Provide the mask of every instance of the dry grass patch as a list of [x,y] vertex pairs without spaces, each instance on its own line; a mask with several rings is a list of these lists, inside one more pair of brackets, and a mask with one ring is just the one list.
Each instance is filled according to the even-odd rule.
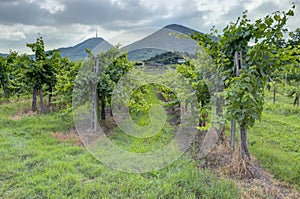
[[51,137],[53,137],[61,142],[65,142],[70,143],[77,146],[83,146],[83,144],[75,129],[71,129],[70,131],[66,132],[58,132],[50,134],[53,136]]
[[17,114],[10,116],[10,120],[11,119],[15,121],[17,121],[25,117],[33,116],[37,114],[37,112],[33,112],[30,107],[28,108],[27,108],[19,110]]
[[204,160],[200,165],[203,168],[211,168],[216,172],[218,176],[224,177],[228,179],[232,179],[236,181],[238,186],[241,190],[242,198],[249,199],[257,198],[284,199],[296,199],[300,198],[300,193],[294,186],[287,183],[281,182],[276,179],[269,173],[265,171],[261,168],[257,159],[253,155],[251,160],[240,160],[238,156],[238,149],[231,153],[228,143],[229,143],[227,139],[225,139],[216,146]]

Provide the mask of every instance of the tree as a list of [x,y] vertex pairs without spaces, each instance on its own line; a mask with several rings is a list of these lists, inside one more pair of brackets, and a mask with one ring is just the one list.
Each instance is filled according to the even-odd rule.
[[60,69],[57,71],[56,78],[55,90],[54,95],[60,97],[56,100],[56,104],[61,108],[65,109],[66,113],[71,111],[72,98],[72,94],[74,87],[75,80],[82,63],[80,62],[70,61],[68,57],[67,57],[60,59]]
[[47,85],[48,96],[49,96],[48,101],[48,105],[50,108],[51,104],[51,101],[53,93],[53,88],[54,90],[56,83],[57,85],[57,74],[62,70],[61,59],[62,59],[60,56],[60,51],[56,50],[53,50],[46,53],[46,58],[44,62],[44,71],[45,69],[44,75],[45,79],[44,80],[46,87]]
[[56,82],[56,72],[59,67],[60,63],[60,58],[59,51],[56,50],[52,51],[45,52],[44,42],[42,37],[38,37],[35,43],[27,44],[27,47],[31,48],[32,52],[35,54],[35,58],[30,60],[25,70],[25,75],[30,82],[33,88],[32,106],[32,110],[35,111],[36,109],[36,100],[37,92],[39,89],[40,95],[40,108],[43,113],[43,85],[47,85],[49,93],[49,103],[51,103],[52,90]]
[[[240,157],[243,159],[250,158],[248,147],[247,130],[249,127],[253,126],[256,120],[260,119],[263,108],[264,100],[264,91],[269,75],[279,66],[283,65],[282,63],[290,59],[289,49],[285,48],[277,48],[277,44],[287,30],[285,27],[288,17],[293,16],[295,5],[287,12],[275,12],[253,22],[247,16],[246,10],[241,18],[240,16],[237,21],[231,23],[223,29],[223,35],[218,35],[219,41],[212,40],[209,36],[202,34],[196,34],[192,36],[206,51],[213,59],[224,79],[225,87],[226,102],[229,118],[234,119],[238,122],[239,127]],[[241,68],[236,69],[234,66],[235,55],[237,52],[243,56],[243,64]],[[213,27],[212,34],[213,35],[218,33]],[[234,75],[238,72],[239,76]]]
[[11,62],[10,66],[9,64],[10,69],[9,78],[10,85],[10,89],[9,89],[12,94],[17,96],[18,98],[19,99],[22,94],[29,94],[30,90],[30,83],[28,83],[28,81],[25,75],[25,70],[30,62],[31,62],[31,60],[29,56],[25,54],[21,54],[23,55],[17,55],[14,62]]
[[27,66],[25,70],[25,74],[28,80],[30,81],[33,88],[32,99],[32,111],[35,111],[36,109],[37,93],[39,89],[40,91],[40,98],[41,112],[43,107],[42,90],[42,86],[44,82],[44,78],[43,74],[45,71],[43,65],[44,67],[44,62],[46,58],[44,46],[44,42],[42,37],[38,37],[35,43],[27,44],[25,45],[30,48],[35,55],[35,60],[31,59]]
[[[200,60],[201,58],[200,64],[198,59],[194,59],[192,60],[188,60],[186,64],[181,64],[176,66],[176,68],[177,72],[187,79],[189,83],[195,91],[195,94],[197,97],[198,102],[197,102],[200,106],[199,113],[195,114],[198,116],[198,123],[199,127],[203,127],[206,126],[208,114],[207,109],[207,105],[209,104],[211,96],[207,85],[205,74],[205,72],[207,73],[208,72],[207,68],[211,67],[210,62],[211,64],[210,60],[208,61],[203,61],[208,57],[202,56],[202,52],[197,52],[198,56],[201,56]],[[205,67],[208,63],[209,66],[205,68]],[[200,74],[200,70],[202,69],[201,73]]]
[[101,75],[97,74],[96,82],[99,82],[97,87],[98,93],[101,109],[101,119],[104,120],[106,119],[106,106],[109,105],[110,107],[111,96],[115,85],[123,75],[127,73],[131,69],[135,66],[133,63],[128,61],[127,53],[122,53],[119,49],[118,45],[112,48],[105,52],[100,53],[95,57],[88,51],[91,59],[97,58],[99,60],[100,70]]
[[0,56],[0,88],[4,89],[3,90],[5,100],[6,98],[7,100],[9,96],[8,91],[8,86],[9,88],[8,81],[8,73],[9,73],[7,65],[7,59]]
[[[106,120],[106,116],[107,106],[109,106],[111,111],[111,96],[113,92],[114,88],[116,84],[122,76],[130,70],[134,65],[133,63],[128,61],[127,53],[123,53],[119,50],[118,46],[113,47],[107,51],[100,52],[99,54],[95,55],[87,48],[87,52],[89,55],[89,59],[86,59],[78,71],[77,76],[74,82],[72,82],[73,91],[72,96],[73,101],[72,103],[73,107],[92,106],[92,125],[94,128],[95,121],[99,115],[98,112],[100,112],[100,116],[101,120]],[[101,107],[99,111],[98,107]]]
[[286,70],[286,78],[289,84],[288,88],[290,97],[294,96],[294,106],[299,106],[300,90],[300,41],[300,28],[297,28],[295,31],[290,33],[290,38],[287,43],[288,47],[292,50],[290,50],[294,58],[293,62],[287,66]]
[[22,59],[24,58],[28,58],[28,56],[24,56],[24,55],[20,56],[17,52],[11,51],[9,55],[6,58],[0,57],[0,88],[1,86],[4,92],[4,97],[7,99],[16,94],[19,96],[26,86],[24,82],[25,82],[22,69],[21,70],[19,66],[24,63],[26,63],[26,59]]

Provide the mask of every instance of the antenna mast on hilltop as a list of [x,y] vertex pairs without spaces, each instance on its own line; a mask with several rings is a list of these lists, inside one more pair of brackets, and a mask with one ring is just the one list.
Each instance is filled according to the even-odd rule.
[[96,27],[96,38],[98,38],[97,29]]

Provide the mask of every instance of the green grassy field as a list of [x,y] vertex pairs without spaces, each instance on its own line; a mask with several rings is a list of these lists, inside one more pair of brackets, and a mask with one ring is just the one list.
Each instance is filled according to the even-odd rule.
[[249,146],[251,153],[257,157],[262,167],[269,171],[279,180],[295,184],[300,191],[300,108],[292,106],[293,99],[284,96],[280,94],[277,94],[277,101],[275,105],[272,102],[272,94],[267,92],[265,109],[263,113],[261,122],[257,122],[254,127],[249,130]]
[[[16,120],[9,117],[18,113],[17,112],[29,106],[29,103],[18,103],[4,104],[0,105],[0,150],[1,154],[0,167],[0,198],[119,198],[238,198],[239,192],[234,182],[218,178],[210,170],[201,170],[195,167],[196,164],[187,154],[172,164],[161,170],[140,174],[132,174],[114,170],[103,165],[89,154],[84,147],[77,146],[69,142],[61,142],[50,135],[54,132],[62,132],[68,130],[68,125],[62,121],[55,112],[49,115],[39,115],[24,117]],[[132,151],[139,150],[145,143],[136,141],[132,142],[127,141],[121,134],[113,133],[112,138],[116,142],[121,141],[123,144],[127,142],[128,146]]]
[[[71,141],[60,141],[52,135],[57,132],[68,132],[70,126],[60,118],[58,113],[53,113],[46,115],[35,115],[23,117],[10,117],[31,106],[29,101],[17,102],[19,103],[1,104],[0,108],[0,198],[239,198],[240,193],[235,182],[219,178],[210,170],[197,169],[195,161],[187,154],[162,170],[139,174],[132,174],[114,170],[97,161],[84,147],[78,146]],[[300,108],[296,108],[291,105],[292,100],[280,95],[278,97],[278,105],[271,104],[271,93],[267,93],[265,108],[261,122],[257,122],[254,127],[249,130],[249,145],[251,153],[256,156],[262,166],[280,180],[291,183],[300,190]],[[112,131],[110,137],[112,141],[126,150],[139,153],[150,152],[170,141],[173,129],[167,125],[152,139],[139,139],[133,138],[123,133],[117,128]]]

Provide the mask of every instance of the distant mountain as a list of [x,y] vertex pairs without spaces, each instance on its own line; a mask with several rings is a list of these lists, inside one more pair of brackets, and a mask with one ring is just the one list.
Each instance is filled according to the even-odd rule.
[[[140,40],[137,41],[122,48],[122,49],[127,51],[129,60],[147,60],[157,55],[168,52],[177,52],[194,54],[197,47],[197,42],[193,40],[188,37],[185,38],[181,35],[190,35],[196,33],[204,34],[200,32],[192,29],[181,25],[176,24],[172,24],[164,27]],[[99,52],[108,50],[114,46],[102,38],[91,38],[84,41],[74,46],[70,47],[59,48],[62,57],[68,57],[72,60],[81,60],[87,57],[86,48],[92,50],[93,54],[98,54]],[[7,54],[1,54],[0,52],[0,56],[7,56]]]
[[105,51],[113,47],[112,45],[103,39],[101,38],[90,38],[72,47],[60,48],[58,49],[61,50],[61,56],[64,57],[69,57],[70,60],[81,60],[88,56],[85,50],[87,48],[96,52]]
[[195,32],[200,33],[199,31],[193,29],[177,24],[171,24],[166,26],[163,28],[176,31],[183,34],[191,35],[195,33]]
[[[57,50],[61,50],[61,56],[64,57],[69,57],[70,60],[81,60],[87,57],[86,48],[90,49],[93,53],[97,53],[97,54],[102,51],[106,51],[113,47],[110,43],[99,37],[100,38],[91,38],[84,41],[76,45],[71,47],[66,47],[60,48]],[[0,53],[0,56],[5,57],[9,55]],[[33,55],[29,55],[33,57],[35,56]]]
[[8,55],[9,54],[4,54],[0,53],[0,56],[3,57],[7,57]]
[[188,28],[184,26],[175,24],[171,24],[163,28],[144,38],[122,48],[128,51],[128,58],[131,60],[145,60],[150,58],[156,55],[167,52],[182,52],[195,53],[197,46],[197,42],[187,37],[187,38],[182,37],[183,34],[190,35],[198,31]]

